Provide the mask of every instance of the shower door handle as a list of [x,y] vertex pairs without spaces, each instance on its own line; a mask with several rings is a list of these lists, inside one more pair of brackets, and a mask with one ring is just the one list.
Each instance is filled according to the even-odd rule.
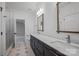
[[3,32],[1,32],[1,37],[3,34]]
[[16,35],[16,33],[12,33],[15,35]]

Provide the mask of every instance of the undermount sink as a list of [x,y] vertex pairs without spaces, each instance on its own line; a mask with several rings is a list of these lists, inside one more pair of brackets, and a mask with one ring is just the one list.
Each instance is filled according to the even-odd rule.
[[62,52],[62,51],[67,54],[68,53],[72,55],[79,55],[78,52],[79,54],[79,47],[69,44],[65,42],[57,41],[53,41],[55,42],[51,42],[51,43],[54,47]]

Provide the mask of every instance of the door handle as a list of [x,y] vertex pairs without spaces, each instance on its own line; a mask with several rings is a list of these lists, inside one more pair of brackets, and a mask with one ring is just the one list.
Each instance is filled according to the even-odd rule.
[[3,32],[1,32],[1,37],[3,34]]
[[16,35],[16,33],[12,33],[15,35]]
[[1,7],[0,7],[0,8],[1,13],[3,8]]

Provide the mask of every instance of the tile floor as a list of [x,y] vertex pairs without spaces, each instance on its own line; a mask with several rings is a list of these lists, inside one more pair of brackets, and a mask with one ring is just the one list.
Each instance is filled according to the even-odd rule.
[[28,39],[26,43],[25,44],[25,40],[22,38],[16,38],[16,44],[15,48],[11,49],[10,54],[9,52],[8,56],[35,56],[30,46],[30,41]]

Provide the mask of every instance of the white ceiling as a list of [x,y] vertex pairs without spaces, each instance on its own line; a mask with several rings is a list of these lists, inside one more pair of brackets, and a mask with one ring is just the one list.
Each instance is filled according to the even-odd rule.
[[6,9],[14,9],[18,10],[31,11],[35,11],[36,10],[36,6],[37,2],[6,2]]

